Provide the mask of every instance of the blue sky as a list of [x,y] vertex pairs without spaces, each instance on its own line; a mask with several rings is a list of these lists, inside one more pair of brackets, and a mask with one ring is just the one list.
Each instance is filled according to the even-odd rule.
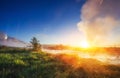
[[[77,24],[80,20],[80,12],[81,8],[85,2],[85,0],[0,0],[0,31],[4,32],[11,36],[27,42],[29,42],[32,37],[35,36],[39,39],[41,43],[63,43],[66,41],[70,42],[66,39],[70,39],[66,36],[69,36],[72,34],[75,34],[75,36],[83,35],[79,31],[77,27]],[[74,35],[73,35],[70,37],[74,37]],[[74,39],[74,40],[78,40],[79,38],[78,39]]]
[[83,42],[88,42],[90,45],[95,46],[103,46],[116,45],[120,45],[120,35],[119,37],[120,31],[120,9],[119,11],[120,4],[120,0],[115,0],[117,1],[111,0],[0,0],[0,32],[3,32],[11,36],[26,42],[29,42],[33,36],[38,38],[42,44],[61,44],[80,45],[80,47]]

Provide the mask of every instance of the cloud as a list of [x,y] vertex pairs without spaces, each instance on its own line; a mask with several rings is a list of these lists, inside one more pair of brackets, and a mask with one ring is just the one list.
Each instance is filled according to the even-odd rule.
[[112,30],[120,25],[120,15],[119,17],[120,11],[119,9],[120,5],[120,0],[87,0],[85,4],[83,6],[81,10],[81,14],[82,13],[80,17],[81,19],[82,20],[78,23],[78,27],[80,31],[84,32],[84,34],[91,45],[101,45],[109,43],[109,34],[110,36],[112,32],[116,32]]

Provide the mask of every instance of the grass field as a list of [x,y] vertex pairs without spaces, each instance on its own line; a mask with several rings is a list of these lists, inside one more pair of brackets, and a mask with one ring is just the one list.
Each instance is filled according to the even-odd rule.
[[67,55],[63,54],[59,54],[55,55],[49,54],[42,52],[35,52],[28,50],[16,48],[9,48],[3,47],[5,48],[0,48],[0,78],[120,78],[120,65],[112,65],[105,63],[103,63],[94,59],[80,58],[78,60],[76,56]]

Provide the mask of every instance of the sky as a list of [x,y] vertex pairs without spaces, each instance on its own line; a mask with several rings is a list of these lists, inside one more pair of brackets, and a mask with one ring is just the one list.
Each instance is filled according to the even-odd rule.
[[[41,44],[62,44],[79,45],[80,41],[88,40],[88,42],[92,44],[93,43],[97,45],[105,45],[103,44],[97,44],[104,41],[107,43],[105,44],[110,44],[111,40],[113,41],[112,43],[118,43],[120,38],[119,35],[120,31],[119,29],[120,27],[118,26],[120,22],[119,21],[118,14],[119,16],[119,11],[114,11],[116,13],[112,13],[114,8],[115,10],[116,6],[118,10],[120,1],[118,0],[116,2],[113,0],[106,0],[110,2],[105,2],[105,0],[4,0],[0,0],[0,31],[5,33],[11,36],[26,42],[30,41],[33,36],[37,37]],[[106,37],[110,39],[111,38],[115,37],[115,39],[108,40],[106,40]],[[108,9],[109,8],[109,3],[111,4],[110,8],[112,8],[113,9]],[[109,14],[105,11],[107,8],[108,10]],[[113,34],[108,37],[108,33]],[[117,23],[113,21],[117,20],[118,18]],[[108,24],[108,27],[106,26],[109,22],[110,26]],[[101,9],[101,8],[105,8],[106,9]],[[113,26],[118,25],[115,27]],[[97,24],[98,26],[95,25]]]
[[[80,35],[80,33],[77,28],[77,22],[79,22],[80,18],[80,9],[84,3],[86,1],[82,0],[80,1],[78,0],[0,0],[0,31],[5,33],[13,37],[20,39],[24,41],[29,42],[30,40],[33,36],[37,37],[40,41],[42,43],[63,43],[66,41],[70,42],[67,36],[76,35]],[[76,40],[78,40],[77,38]]]

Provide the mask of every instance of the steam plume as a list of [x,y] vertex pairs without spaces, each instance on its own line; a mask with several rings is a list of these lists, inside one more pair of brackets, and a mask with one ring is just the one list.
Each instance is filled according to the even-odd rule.
[[106,43],[107,45],[107,41],[109,44],[109,39],[111,34],[116,31],[113,31],[114,28],[115,30],[115,28],[120,26],[120,9],[119,11],[120,5],[120,0],[87,0],[85,4],[83,6],[81,12],[81,17],[80,15],[81,20],[78,24],[78,26],[79,30],[83,32],[85,34],[86,38],[90,44],[94,46],[95,45],[102,45]]
[[6,40],[8,38],[7,34],[0,32],[0,40]]

